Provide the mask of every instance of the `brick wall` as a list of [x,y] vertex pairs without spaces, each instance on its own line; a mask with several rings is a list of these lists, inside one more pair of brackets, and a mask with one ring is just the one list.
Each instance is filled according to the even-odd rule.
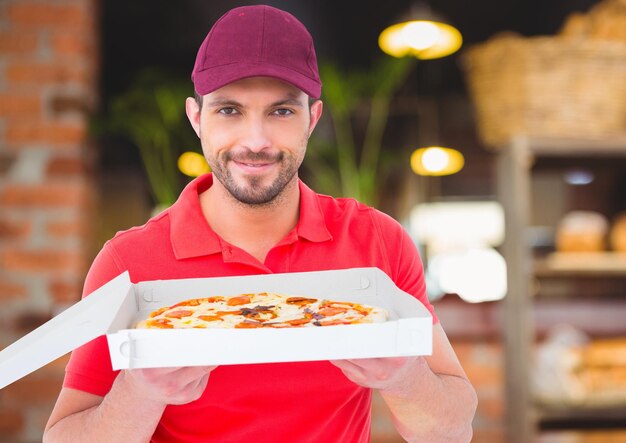
[[[0,350],[79,299],[83,279],[89,259],[90,217],[94,196],[88,171],[90,149],[87,143],[87,118],[97,101],[98,45],[97,0],[1,0],[0,8]],[[41,433],[59,389],[66,359],[62,359],[0,391],[0,441],[13,442],[41,441]]]

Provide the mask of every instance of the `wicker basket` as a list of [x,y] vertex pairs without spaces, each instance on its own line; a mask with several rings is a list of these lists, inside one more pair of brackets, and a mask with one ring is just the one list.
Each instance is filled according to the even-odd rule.
[[593,138],[626,133],[626,44],[621,42],[593,40],[575,40],[558,37],[540,37],[524,38],[516,36],[501,36],[471,48],[464,53],[464,66],[466,70],[469,91],[475,107],[478,133],[483,142],[490,147],[501,146],[517,135],[537,137],[564,137]]

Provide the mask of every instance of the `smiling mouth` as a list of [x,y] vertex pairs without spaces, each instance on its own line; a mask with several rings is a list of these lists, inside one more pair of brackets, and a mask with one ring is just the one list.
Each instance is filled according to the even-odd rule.
[[236,162],[244,166],[249,167],[261,167],[266,166],[271,164],[269,163],[254,163]]
[[244,173],[261,173],[267,171],[276,166],[281,162],[283,156],[279,153],[259,152],[233,153],[229,152],[226,156],[225,160],[230,161]]
[[268,171],[277,163],[273,162],[253,163],[239,161],[234,161],[234,162],[240,170],[244,173],[259,173]]

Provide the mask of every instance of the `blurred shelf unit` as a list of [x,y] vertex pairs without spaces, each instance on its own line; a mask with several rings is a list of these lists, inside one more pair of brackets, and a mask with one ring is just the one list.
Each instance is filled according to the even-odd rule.
[[626,278],[626,253],[610,252],[576,253],[562,253],[556,252],[547,255],[545,258],[539,259],[535,262],[534,272],[536,277],[613,277]]
[[497,185],[499,199],[504,208],[506,237],[502,249],[507,265],[508,292],[503,305],[505,350],[507,443],[524,443],[535,441],[540,422],[573,422],[585,418],[590,420],[610,417],[626,422],[626,399],[609,404],[603,403],[583,405],[564,401],[542,402],[533,397],[531,390],[532,357],[536,334],[534,315],[534,291],[537,279],[550,278],[626,279],[626,254],[609,252],[603,253],[579,254],[552,253],[540,259],[535,259],[532,247],[526,239],[531,215],[533,165],[537,159],[549,157],[571,161],[581,161],[583,167],[585,159],[598,157],[626,159],[626,135],[599,139],[580,139],[516,137],[497,151]]
[[615,421],[623,421],[626,414],[626,399],[622,398],[614,401],[600,401],[592,400],[588,402],[581,403],[557,401],[537,401],[534,405],[541,415],[547,421],[563,421],[574,420],[584,421],[588,420],[612,422]]
[[[626,407],[623,402],[614,404],[603,404],[584,406],[584,405],[561,403],[549,403],[545,404],[539,402],[534,405],[534,409],[541,415],[542,419],[540,430],[571,429],[572,422],[575,424],[574,428],[578,430],[585,429],[605,430],[614,429],[624,429],[624,417],[626,417]],[[596,440],[600,442],[605,440]]]
[[561,138],[536,138],[520,137],[514,138],[507,147],[503,147],[502,151],[516,145],[528,155],[546,156],[569,157],[584,156],[582,157],[605,156],[613,156],[626,158],[626,135],[616,135],[616,136],[601,138],[577,138],[573,139]]

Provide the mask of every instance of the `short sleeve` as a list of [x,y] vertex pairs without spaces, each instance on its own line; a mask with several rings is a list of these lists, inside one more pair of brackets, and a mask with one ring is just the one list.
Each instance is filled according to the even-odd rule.
[[387,255],[390,268],[390,276],[396,285],[404,291],[414,296],[428,309],[432,316],[434,325],[439,321],[434,309],[428,298],[426,288],[423,264],[418,250],[415,244],[409,235],[400,223],[386,214],[376,211],[379,229]]

